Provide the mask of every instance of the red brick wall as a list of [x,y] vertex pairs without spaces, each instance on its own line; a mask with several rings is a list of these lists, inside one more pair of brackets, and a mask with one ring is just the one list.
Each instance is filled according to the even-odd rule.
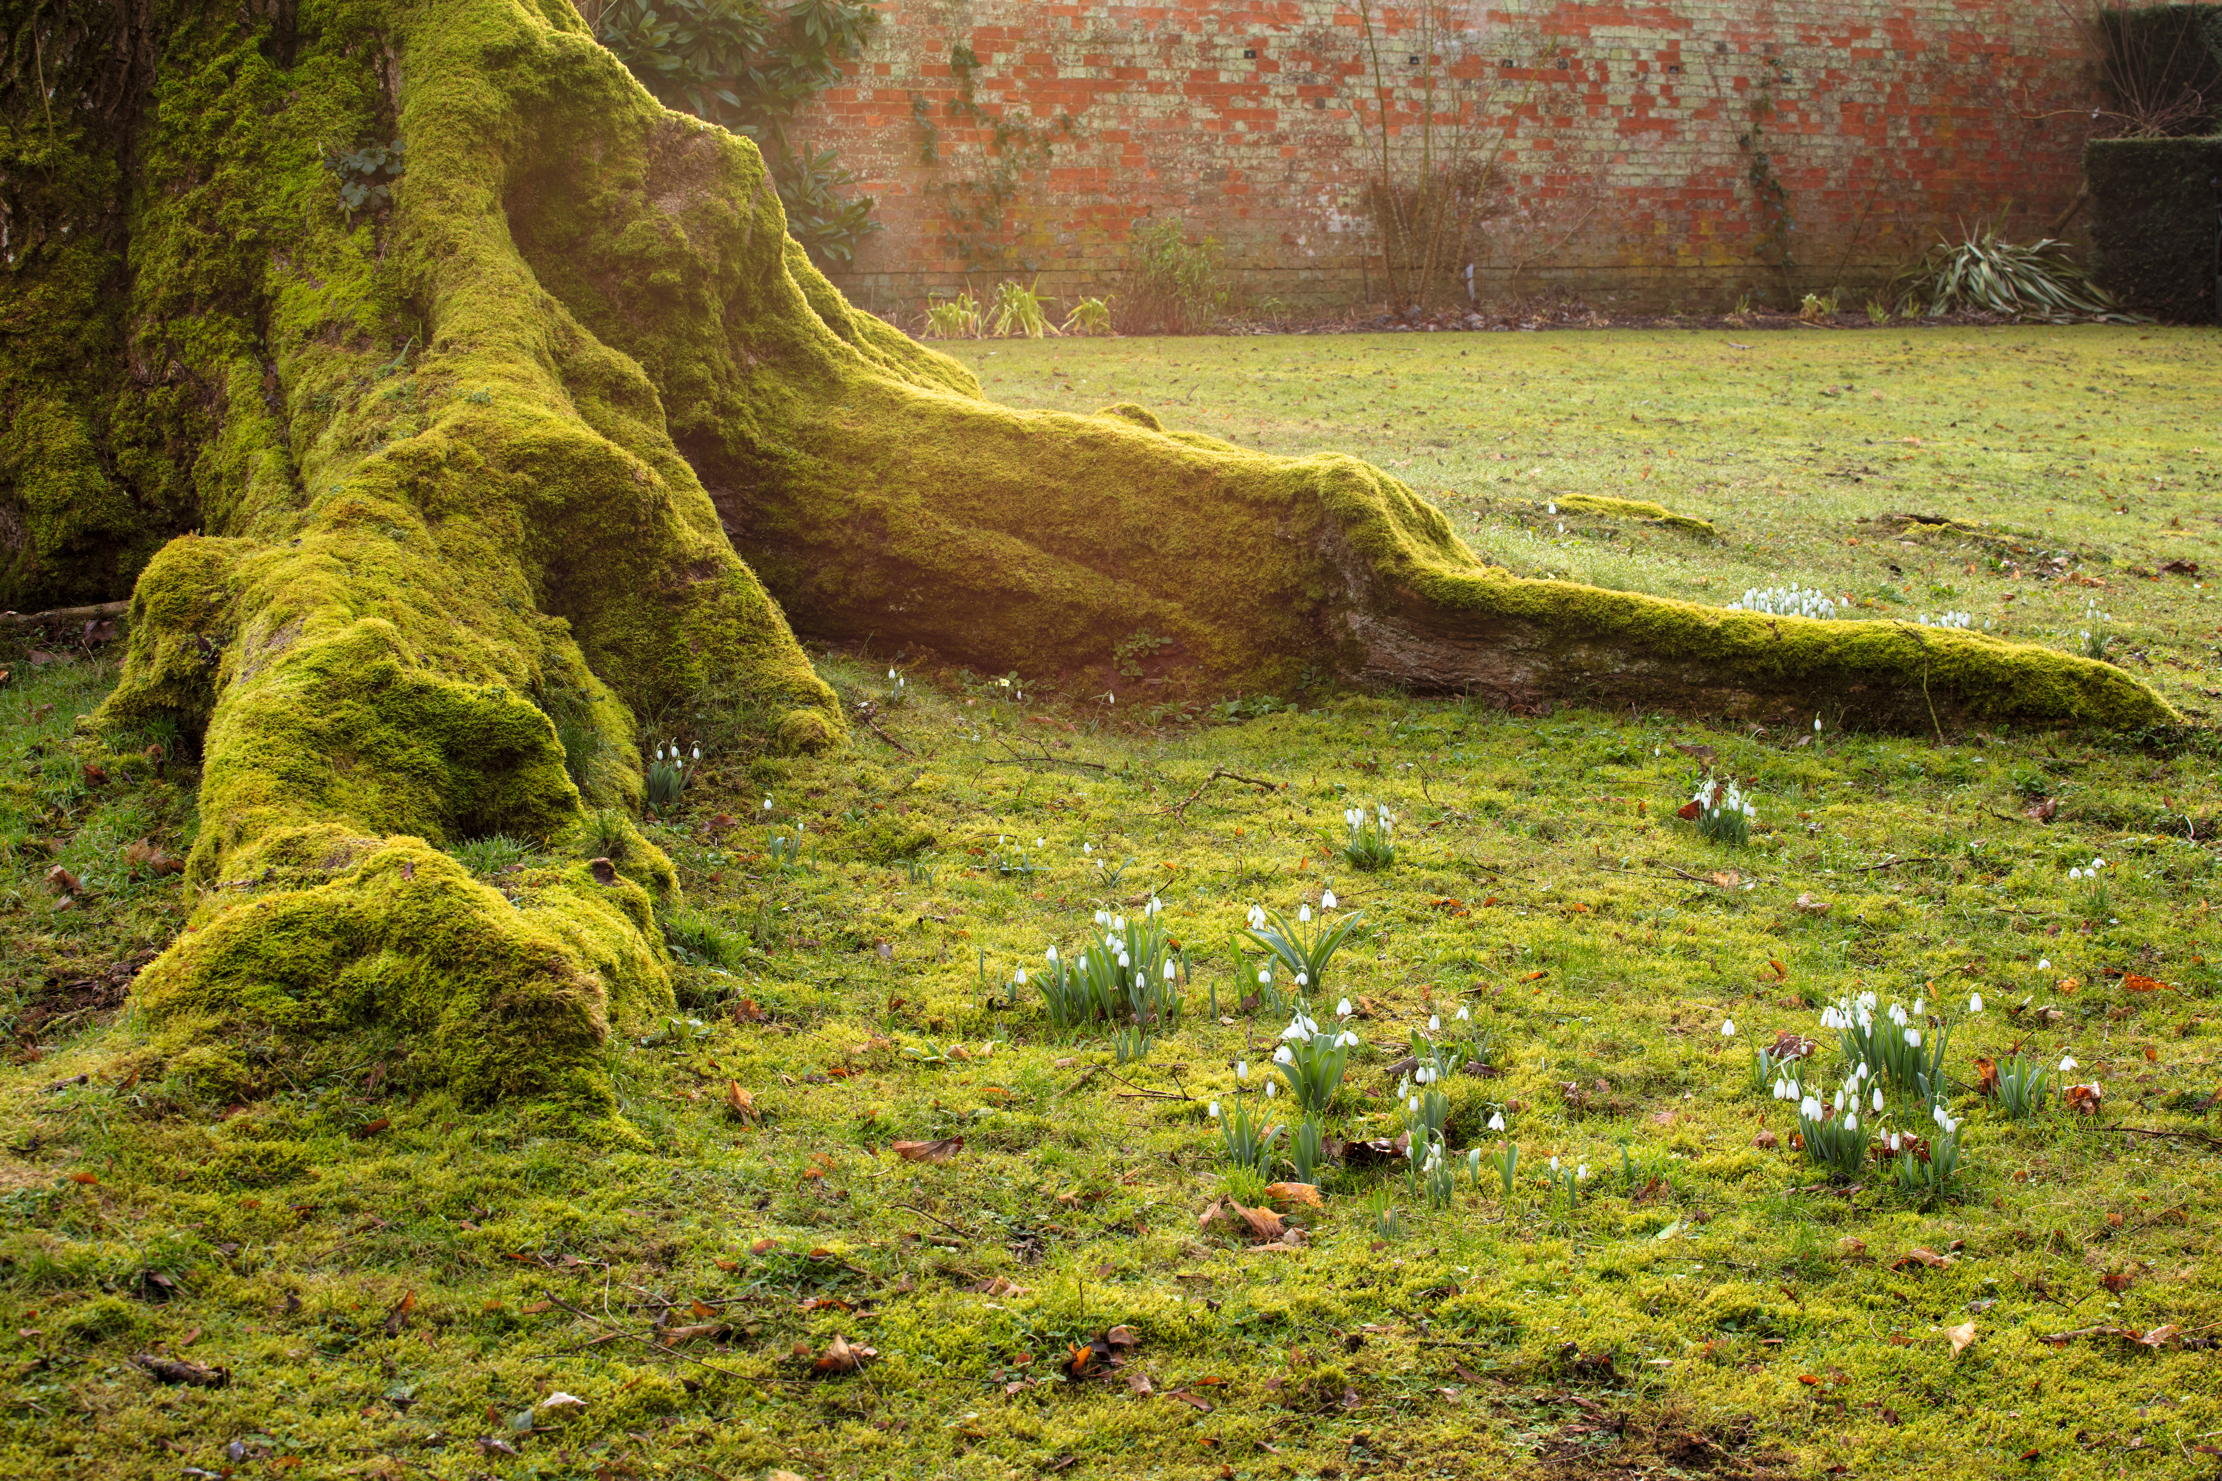
[[[1418,147],[1421,78],[1436,76],[1438,131],[1462,126],[1476,153],[1496,154],[1501,208],[1468,253],[1482,300],[1554,289],[1620,308],[1719,306],[1745,293],[1775,305],[1843,283],[1857,296],[1955,224],[1993,222],[2021,237],[2050,230],[2075,200],[2094,90],[2071,0],[1376,0],[1395,150]],[[1364,204],[1372,91],[1357,0],[1222,0],[1209,4],[1044,0],[882,0],[883,24],[848,84],[826,93],[798,132],[835,148],[879,199],[879,232],[839,280],[880,311],[913,314],[928,293],[1038,273],[1048,294],[1114,290],[1135,221],[1170,215],[1218,238],[1243,290],[1304,308],[1380,301],[1380,247]],[[1444,24],[1431,47],[1414,36],[1430,10]],[[951,63],[960,44],[978,57],[970,72]]]

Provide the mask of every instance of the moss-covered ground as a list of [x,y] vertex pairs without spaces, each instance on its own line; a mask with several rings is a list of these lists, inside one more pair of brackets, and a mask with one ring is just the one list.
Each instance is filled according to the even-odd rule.
[[[750,752],[711,715],[645,716],[645,738],[705,749],[679,802],[647,826],[681,871],[679,1014],[612,1055],[627,1137],[565,1141],[538,1114],[468,1111],[396,1072],[393,1044],[253,1104],[217,1105],[119,1071],[137,1034],[121,986],[185,916],[171,864],[194,830],[187,746],[89,776],[73,728],[115,677],[104,656],[0,654],[0,1016],[11,1030],[0,1107],[0,1475],[1035,1477],[2214,1475],[2222,1439],[2215,923],[2222,759],[2207,730],[2108,741],[1988,732],[1907,738],[1733,731],[1598,710],[1516,717],[1457,702],[1290,692],[1196,710],[1153,702],[1146,678],[1110,695],[1043,694],[1020,676],[923,671],[884,651],[823,655],[821,671],[863,715],[853,751],[798,759]],[[965,348],[998,399],[1082,409],[1135,398],[1184,426],[1284,452],[1341,447],[1378,461],[1452,508],[1476,547],[1513,566],[1712,602],[1792,582],[1904,616],[1962,611],[2015,637],[2105,649],[2195,719],[2213,709],[2222,339],[2161,330],[1883,332],[1765,336],[1597,334],[1006,344]],[[1498,1148],[1483,1124],[1501,1109],[1522,1159],[1509,1199],[1490,1168],[1435,1209],[1392,1168],[1333,1168],[1294,1248],[1198,1216],[1226,1194],[1257,1205],[1266,1179],[1229,1168],[1206,1105],[1258,1081],[1281,1023],[1229,946],[1252,902],[1291,913],[1329,889],[1364,922],[1329,972],[1363,1040],[1329,1130],[1363,1140],[1399,1128],[1388,1067],[1431,1013],[1484,1026],[1499,1073],[1450,1080],[1452,1146]],[[1903,1194],[1881,1170],[1834,1182],[1791,1150],[1792,1111],[1751,1082],[1751,1049],[1788,1030],[1823,1038],[1820,1080],[1840,1061],[1819,1006],[1862,989],[1947,1017],[1965,1163],[1944,1197]],[[1185,953],[1184,1019],[1124,1064],[1105,1030],[1056,1032],[1014,972],[1084,945],[1097,909],[1137,913],[1154,893]],[[2103,1091],[2098,1115],[2009,1120],[1973,1090],[1973,1060],[2019,1044]],[[1748,844],[1711,843],[1675,815],[1700,775],[1692,747],[1752,787],[1759,815]],[[1345,807],[1380,804],[1398,815],[1394,864],[1364,873],[1338,856]],[[1716,539],[1639,514],[1552,511],[1558,494],[1641,499],[1714,524]],[[492,838],[454,847],[488,879],[540,861]],[[1071,1346],[1111,1335],[1108,1377],[1067,1379]],[[1545,1182],[1551,1157],[1592,1170],[1574,1202]],[[873,1351],[854,1372],[816,1372],[836,1338]],[[160,1379],[164,1360],[200,1365],[221,1387]]]

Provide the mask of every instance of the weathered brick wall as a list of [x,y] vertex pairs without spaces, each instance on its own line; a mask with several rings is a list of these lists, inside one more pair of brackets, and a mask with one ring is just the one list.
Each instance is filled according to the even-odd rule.
[[[1806,290],[1871,287],[1943,229],[1986,221],[2022,237],[2052,229],[2075,200],[2095,96],[2073,0],[1573,0],[1521,5],[1468,0],[1376,0],[1396,169],[1409,179],[1431,77],[1438,150],[1449,137],[1496,170],[1493,214],[1465,251],[1482,300],[1557,290],[1621,309],[1793,301]],[[1114,289],[1137,220],[1172,216],[1217,237],[1247,293],[1303,307],[1379,302],[1384,289],[1379,244],[1366,204],[1376,91],[1356,0],[1231,0],[1186,4],[1117,0],[883,0],[884,23],[847,84],[824,95],[799,132],[835,148],[878,198],[882,224],[841,282],[882,312],[913,313],[929,293],[1034,273],[1052,295]]]

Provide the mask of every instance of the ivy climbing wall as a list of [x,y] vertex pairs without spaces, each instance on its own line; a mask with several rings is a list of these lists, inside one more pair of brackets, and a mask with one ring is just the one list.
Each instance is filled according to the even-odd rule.
[[1220,240],[1236,285],[1254,300],[1296,311],[1378,304],[1385,290],[1376,202],[1429,180],[1468,197],[1437,289],[1463,300],[1468,262],[1479,303],[1560,293],[1618,310],[1795,304],[1805,292],[1849,289],[1848,308],[1942,231],[1984,222],[2025,237],[2059,229],[2078,200],[2081,152],[2097,97],[2074,0],[1610,0],[1509,5],[1450,0],[1374,3],[1372,43],[1355,0],[1220,0],[1207,4],[1037,0],[883,0],[883,21],[849,78],[817,101],[806,126],[878,195],[881,230],[837,278],[882,313],[913,314],[930,294],[1038,274],[1045,294],[1113,291],[1138,220],[1170,216]]

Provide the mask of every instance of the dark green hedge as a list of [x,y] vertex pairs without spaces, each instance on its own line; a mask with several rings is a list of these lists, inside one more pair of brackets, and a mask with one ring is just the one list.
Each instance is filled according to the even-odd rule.
[[2222,318],[2222,137],[2097,140],[2088,146],[2084,163],[2092,200],[2096,279],[2133,311],[2163,320],[2202,323]]

